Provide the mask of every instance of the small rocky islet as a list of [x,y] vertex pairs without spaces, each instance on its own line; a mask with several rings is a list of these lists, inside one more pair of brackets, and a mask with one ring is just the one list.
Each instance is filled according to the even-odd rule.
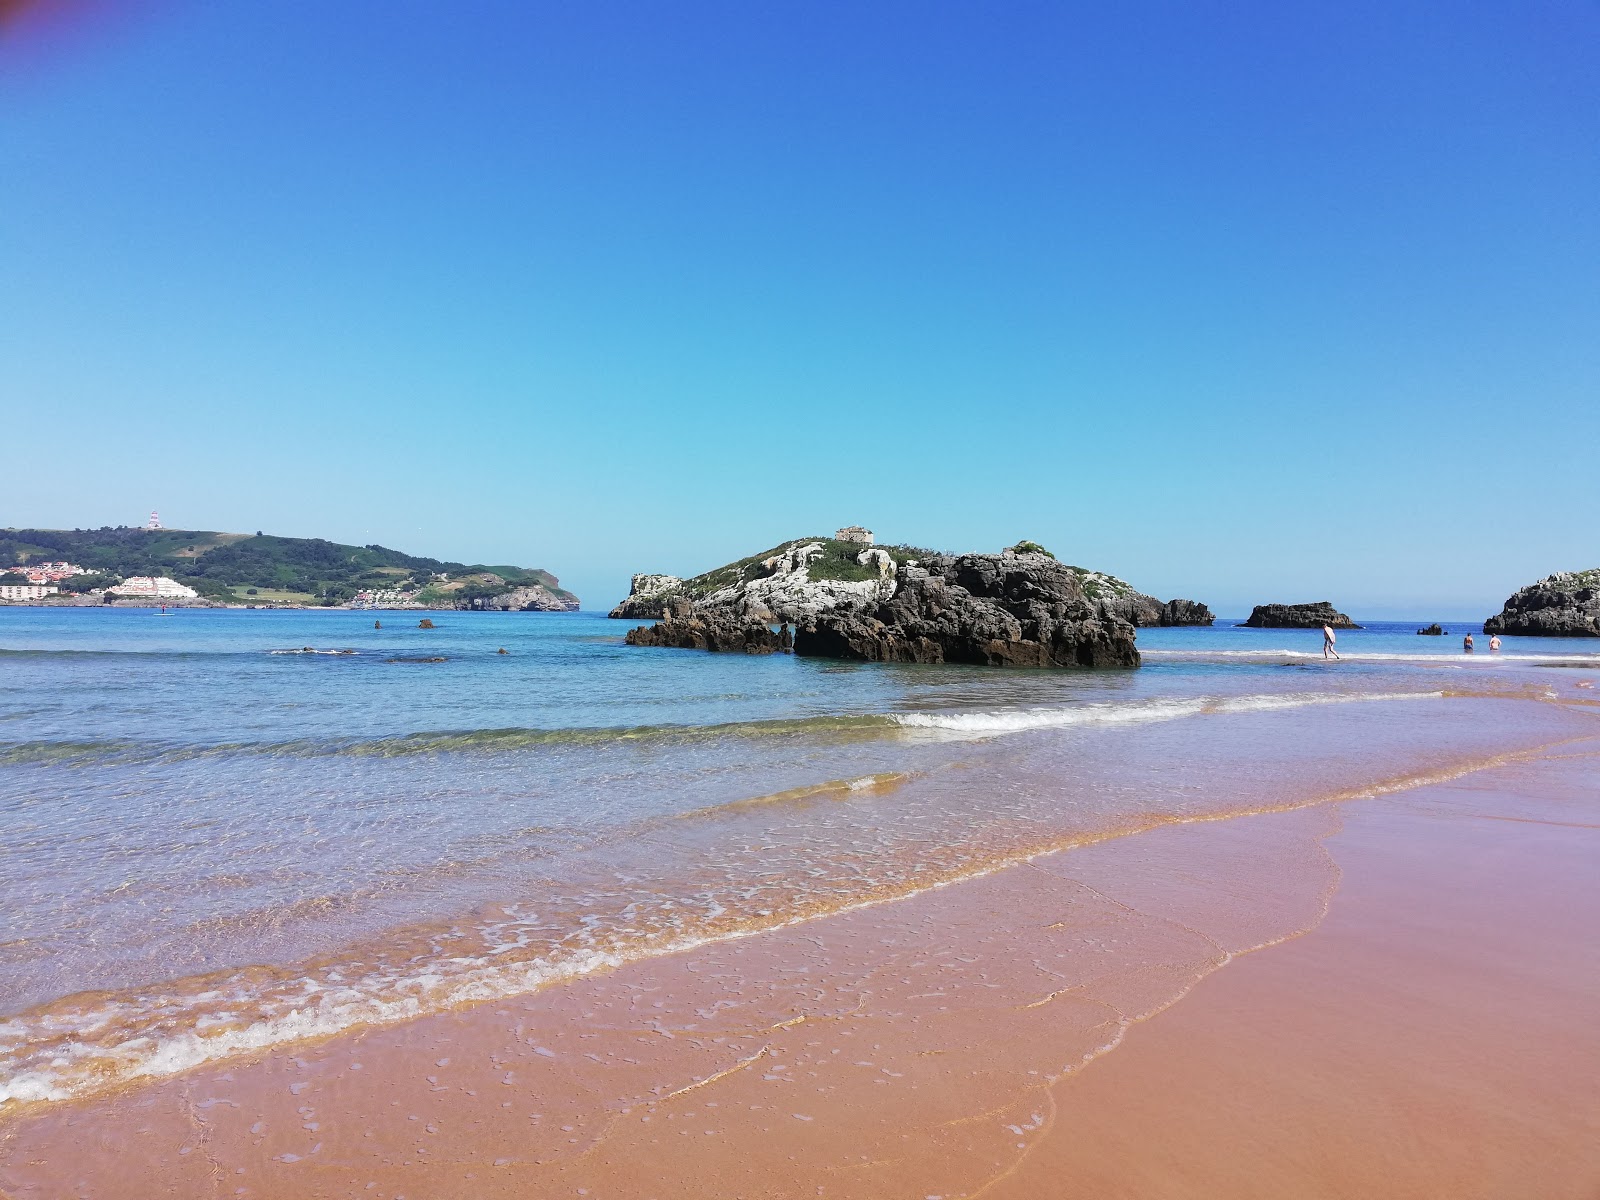
[[787,651],[806,656],[873,661],[1048,667],[1137,667],[1141,661],[1134,639],[1138,625],[1210,625],[1215,617],[1205,605],[1180,598],[1162,603],[1112,576],[1062,563],[1037,543],[1021,542],[999,553],[942,554],[913,547],[872,545],[870,532],[851,526],[831,538],[800,538],[687,580],[665,575],[635,575],[631,595],[612,611],[613,618],[657,620],[629,631],[627,644],[755,653]]
[[1249,618],[1235,627],[1287,629],[1315,629],[1325,625],[1337,629],[1362,629],[1347,615],[1337,611],[1330,601],[1295,604],[1267,604],[1255,606]]
[[1484,623],[1483,632],[1487,634],[1563,637],[1600,637],[1600,568],[1581,571],[1555,573],[1521,589],[1507,599],[1501,612]]

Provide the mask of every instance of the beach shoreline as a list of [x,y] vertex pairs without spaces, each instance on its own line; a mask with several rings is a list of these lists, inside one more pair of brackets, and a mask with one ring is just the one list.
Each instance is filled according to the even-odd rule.
[[[1358,800],[1168,826],[1071,850],[887,904],[621,967],[534,993],[203,1067],[96,1099],[40,1107],[0,1124],[0,1184],[10,1196],[486,1196],[929,1196],[1363,1196],[1376,1179],[1398,1180],[1393,1195],[1586,1195],[1597,1165],[1581,1151],[1597,1113],[1584,1088],[1597,1046],[1572,999],[1599,983],[1581,917],[1594,908],[1578,868],[1593,857],[1596,817],[1582,782],[1600,761],[1600,742],[1567,742],[1448,780]],[[1506,981],[1532,982],[1519,1011],[1544,1023],[1519,1032],[1505,1024]],[[1459,1053],[1467,1046],[1508,1067],[1464,1086]],[[1542,1114],[1539,1123],[1488,1119],[1511,1103]],[[1504,894],[1482,888],[1486,861],[1501,874]],[[1528,1040],[1563,1053],[1529,1056]],[[1283,1046],[1324,1046],[1297,1058]]]

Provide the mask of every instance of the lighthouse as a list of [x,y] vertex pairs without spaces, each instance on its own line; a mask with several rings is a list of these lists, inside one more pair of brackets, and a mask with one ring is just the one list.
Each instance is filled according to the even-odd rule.
[[158,512],[154,510],[151,511],[146,528],[149,532],[162,529],[159,517]]

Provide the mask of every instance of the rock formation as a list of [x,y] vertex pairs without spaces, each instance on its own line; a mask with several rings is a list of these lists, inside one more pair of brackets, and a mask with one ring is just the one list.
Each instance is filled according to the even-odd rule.
[[1209,626],[1214,623],[1215,616],[1204,603],[1182,599],[1173,599],[1164,603],[1153,597],[1137,593],[1105,599],[1108,609],[1138,627]]
[[1416,631],[1418,635],[1427,636],[1443,636],[1446,631],[1437,622]]
[[532,611],[549,612],[578,611],[579,603],[576,598],[558,595],[541,585],[534,584],[509,588],[505,592],[489,596],[481,596],[462,603],[459,607],[475,610],[506,611]]
[[635,575],[631,595],[612,610],[610,616],[625,619],[660,619],[672,598],[685,598],[698,607],[725,610],[765,622],[785,621],[797,624],[841,602],[882,599],[892,592],[900,561],[914,561],[910,554],[851,542],[820,538],[794,540],[764,553],[684,581],[669,575]]
[[1518,591],[1507,600],[1501,613],[1484,622],[1483,633],[1534,636],[1600,637],[1600,568],[1578,572],[1564,572],[1551,575]]
[[1319,628],[1325,624],[1338,629],[1358,629],[1362,627],[1354,623],[1347,615],[1337,612],[1329,601],[1301,604],[1271,604],[1254,606],[1250,617],[1240,627],[1267,628]]
[[796,633],[795,650],[798,655],[880,661],[981,664],[998,666],[1135,667],[1140,663],[1133,625],[1087,595],[1078,572],[1045,554],[996,554],[936,555],[917,565],[901,567],[888,597],[840,605],[811,617]]
[[1163,604],[1159,625],[1164,627],[1183,626],[1212,626],[1216,617],[1205,603],[1179,598],[1175,598]]
[[902,546],[876,546],[853,540],[801,538],[687,580],[657,575],[635,575],[631,595],[611,612],[614,617],[659,618],[659,625],[632,629],[626,639],[629,645],[686,647],[763,653],[788,648],[769,627],[780,621],[795,624],[794,650],[796,654],[884,661],[951,662],[1025,666],[1135,667],[1140,663],[1134,640],[1136,626],[1210,625],[1215,617],[1204,604],[1179,598],[1162,603],[1116,577],[1059,562],[1035,543],[1021,543],[999,554],[946,555]]
[[[818,539],[793,540],[769,551],[684,581],[669,575],[635,574],[629,597],[614,607],[609,616],[626,619],[661,619],[668,599],[681,596],[701,607],[727,609],[756,620],[791,622],[798,626],[840,606],[882,603],[895,594],[899,571],[935,554],[906,547],[865,546],[860,540]],[[1211,625],[1216,618],[1205,604],[1180,598],[1164,602],[1142,593],[1115,576],[1063,564],[1062,569],[1073,574],[1086,598],[1101,606],[1104,612],[1136,626]],[[1036,543],[1021,542],[1001,553],[1008,556],[1055,558]]]
[[748,618],[729,609],[700,607],[681,597],[672,597],[665,602],[662,620],[653,626],[640,625],[625,635],[626,644],[636,646],[652,646],[759,654],[787,650],[790,636],[786,626],[782,633],[774,632],[765,622]]
[[644,573],[632,576],[629,596],[614,607],[609,614],[610,618],[636,620],[661,618],[665,615],[664,600],[666,596],[682,586],[683,580],[673,575]]

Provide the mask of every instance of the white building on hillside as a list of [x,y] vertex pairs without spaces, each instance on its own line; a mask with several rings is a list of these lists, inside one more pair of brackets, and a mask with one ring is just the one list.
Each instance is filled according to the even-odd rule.
[[46,595],[59,593],[59,589],[52,585],[31,583],[27,584],[0,584],[0,601],[24,601],[41,599]]
[[118,586],[107,589],[108,594],[120,597],[165,600],[192,599],[198,598],[198,592],[167,577],[130,577]]

